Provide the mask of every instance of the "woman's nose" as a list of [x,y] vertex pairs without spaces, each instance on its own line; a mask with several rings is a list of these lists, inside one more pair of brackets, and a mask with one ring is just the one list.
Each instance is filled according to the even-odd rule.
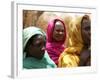
[[62,32],[61,30],[59,33],[60,35],[64,33]]
[[45,46],[44,45],[41,49],[41,50],[45,50]]

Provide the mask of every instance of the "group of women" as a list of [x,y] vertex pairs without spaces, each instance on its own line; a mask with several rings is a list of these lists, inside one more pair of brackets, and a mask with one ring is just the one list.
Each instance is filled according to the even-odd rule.
[[[23,68],[29,69],[40,68],[55,68],[60,67],[58,68],[67,67],[71,67],[86,66],[90,66],[91,64],[91,21],[89,15],[84,15],[80,17],[74,17],[76,18],[72,19],[68,25],[69,26],[65,26],[65,24],[63,20],[59,18],[56,18],[49,21],[48,24],[47,28],[46,33],[41,29],[34,26],[32,26],[28,27],[23,30]],[[68,44],[66,46],[65,43],[66,39]]]

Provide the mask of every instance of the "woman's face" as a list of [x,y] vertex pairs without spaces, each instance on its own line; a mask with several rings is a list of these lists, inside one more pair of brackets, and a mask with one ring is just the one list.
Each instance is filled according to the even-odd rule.
[[40,35],[36,35],[38,36],[35,36],[33,40],[31,45],[29,47],[29,54],[33,57],[37,58],[38,59],[42,59],[43,56],[45,52],[45,44],[46,42],[44,36]]
[[58,41],[63,41],[64,39],[65,32],[63,24],[59,21],[58,20],[55,24],[55,27],[53,33],[53,40]]
[[91,38],[91,25],[90,20],[86,19],[83,19],[81,26],[82,28],[82,37],[85,45],[86,45],[90,46]]

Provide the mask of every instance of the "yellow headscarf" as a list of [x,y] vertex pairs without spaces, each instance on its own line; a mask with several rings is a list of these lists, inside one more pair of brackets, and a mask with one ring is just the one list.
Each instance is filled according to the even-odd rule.
[[79,61],[79,56],[81,49],[82,51],[83,43],[81,35],[81,21],[82,17],[80,16],[75,16],[75,17],[70,23],[68,29],[68,49],[67,47],[61,55],[60,55],[59,59],[58,63],[59,62],[58,66],[61,67],[74,67],[78,66],[80,59]]

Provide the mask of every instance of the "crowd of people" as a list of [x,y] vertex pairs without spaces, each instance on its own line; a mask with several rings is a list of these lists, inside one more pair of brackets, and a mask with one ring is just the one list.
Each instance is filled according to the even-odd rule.
[[41,27],[43,26],[29,26],[23,29],[23,68],[29,69],[40,68],[58,68],[76,67],[87,66],[91,66],[91,21],[90,16],[91,15],[86,14],[79,16],[75,16],[73,19],[72,17],[68,23],[67,23],[63,20],[65,19],[60,18],[60,16],[55,16],[57,17],[52,18],[48,21],[47,22],[47,26],[44,27],[46,27],[45,30]]

